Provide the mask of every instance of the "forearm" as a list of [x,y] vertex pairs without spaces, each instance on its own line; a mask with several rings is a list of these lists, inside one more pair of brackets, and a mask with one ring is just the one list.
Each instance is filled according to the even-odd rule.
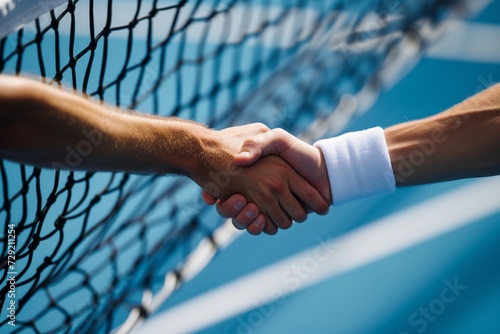
[[210,138],[212,131],[200,125],[169,118],[154,117],[116,110],[71,93],[22,78],[4,77],[0,79],[2,94],[0,136],[0,155],[5,158],[19,162],[45,167],[78,170],[123,171],[138,173],[156,173],[160,174],[173,173],[191,176],[198,169],[198,165],[204,159],[201,147],[205,138]]
[[444,112],[425,119],[396,125],[385,130],[386,139],[394,175],[398,186],[421,184],[464,178],[495,175],[500,173],[500,84],[485,91]]

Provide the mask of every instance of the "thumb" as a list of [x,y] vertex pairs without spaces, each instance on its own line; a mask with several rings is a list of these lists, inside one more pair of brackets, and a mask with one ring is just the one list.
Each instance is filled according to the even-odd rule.
[[235,164],[242,166],[247,166],[252,164],[256,162],[259,158],[273,154],[281,155],[280,154],[283,149],[283,139],[280,131],[273,130],[262,134],[260,134],[251,139],[246,140],[243,144],[239,154],[235,158]]
[[244,166],[252,165],[254,163],[262,156],[262,150],[260,147],[258,136],[254,139],[246,140],[243,144],[239,154],[235,158],[235,162],[237,165]]

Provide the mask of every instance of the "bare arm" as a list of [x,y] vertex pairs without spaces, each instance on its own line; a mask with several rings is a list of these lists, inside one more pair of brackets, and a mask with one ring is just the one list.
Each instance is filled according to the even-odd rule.
[[394,174],[398,186],[422,184],[465,178],[487,176],[500,174],[500,85],[496,85],[451,108],[444,112],[425,119],[404,123],[387,128],[385,134]]
[[205,141],[211,140],[212,131],[200,125],[172,119],[159,118],[115,110],[72,93],[48,86],[29,79],[17,77],[0,76],[0,153],[2,157],[16,161],[44,167],[55,167],[64,169],[87,170],[124,171],[140,173],[175,173],[189,176],[198,169],[198,163],[202,163],[205,157],[201,156],[201,147]]
[[291,225],[291,219],[305,220],[306,214],[298,200],[308,203],[317,212],[327,211],[328,205],[314,188],[305,181],[281,158],[269,157],[248,168],[240,168],[235,164],[234,159],[244,141],[254,136],[268,131],[267,127],[257,124],[215,131],[196,123],[170,118],[155,117],[114,109],[77,95],[24,78],[0,76],[0,157],[18,162],[44,167],[75,170],[120,171],[148,174],[180,174],[189,177],[214,197],[225,199],[235,193],[240,193],[259,205],[265,217],[255,234],[265,231],[270,234],[276,233],[277,227],[286,228]]

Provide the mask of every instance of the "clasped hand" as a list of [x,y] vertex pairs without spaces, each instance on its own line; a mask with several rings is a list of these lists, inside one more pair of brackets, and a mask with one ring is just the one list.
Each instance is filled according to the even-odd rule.
[[237,229],[246,229],[250,234],[257,235],[263,232],[272,235],[280,229],[287,229],[292,225],[292,221],[303,222],[307,217],[307,213],[313,211],[319,214],[326,214],[332,202],[330,187],[324,159],[320,150],[300,140],[280,128],[272,130],[261,124],[251,124],[245,126],[230,128],[218,132],[223,141],[231,147],[228,151],[234,162],[237,167],[232,169],[233,177],[212,172],[212,181],[219,181],[203,186],[203,200],[210,205],[215,205],[219,214],[225,218],[232,218],[233,224]]

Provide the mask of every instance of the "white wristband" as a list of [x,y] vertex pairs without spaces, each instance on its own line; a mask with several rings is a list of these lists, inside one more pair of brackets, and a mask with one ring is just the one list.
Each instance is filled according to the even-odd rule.
[[374,128],[362,131],[349,133],[333,138],[321,140],[313,145],[320,148],[323,153],[325,160],[332,194],[333,204],[338,205],[354,200],[368,197],[373,195],[394,192],[396,187],[395,181],[383,129],[379,127]]

